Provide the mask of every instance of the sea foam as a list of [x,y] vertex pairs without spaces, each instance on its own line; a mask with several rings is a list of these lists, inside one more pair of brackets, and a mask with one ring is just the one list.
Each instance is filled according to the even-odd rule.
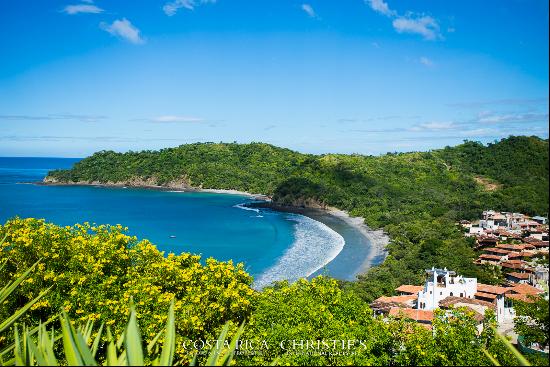
[[247,204],[242,203],[240,204],[234,205],[235,208],[243,209],[244,210],[253,211],[257,213],[260,213],[260,210],[257,208],[252,208],[245,205]]
[[275,281],[286,280],[293,282],[301,278],[309,276],[330,262],[341,252],[344,247],[345,241],[342,236],[324,224],[303,215],[293,214],[288,213],[288,219],[295,222],[295,241],[277,261],[274,265],[269,268],[257,277],[253,285],[255,289],[260,289],[270,284]]

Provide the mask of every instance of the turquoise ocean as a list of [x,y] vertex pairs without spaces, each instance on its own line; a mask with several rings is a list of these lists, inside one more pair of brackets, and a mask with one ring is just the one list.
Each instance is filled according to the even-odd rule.
[[256,279],[256,286],[261,287],[275,280],[287,279],[292,281],[321,271],[344,247],[344,238],[325,224],[302,215],[269,210],[247,208],[242,205],[253,200],[245,196],[225,194],[161,191],[131,188],[111,188],[88,186],[46,186],[33,184],[42,180],[50,169],[69,168],[79,159],[59,158],[12,158],[0,157],[0,224],[15,216],[41,218],[59,225],[69,225],[85,222],[100,224],[120,224],[129,228],[129,234],[152,241],[162,251],[178,253],[189,252],[218,259],[244,263],[246,268]]

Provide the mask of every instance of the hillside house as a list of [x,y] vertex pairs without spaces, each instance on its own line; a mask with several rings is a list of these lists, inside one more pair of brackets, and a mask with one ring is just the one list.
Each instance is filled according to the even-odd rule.
[[469,298],[473,298],[476,292],[477,286],[477,278],[465,278],[456,274],[455,272],[446,269],[439,269],[433,268],[426,271],[427,277],[423,290],[418,293],[418,301],[417,306],[419,309],[432,310],[439,307],[439,302],[449,296],[453,296]]

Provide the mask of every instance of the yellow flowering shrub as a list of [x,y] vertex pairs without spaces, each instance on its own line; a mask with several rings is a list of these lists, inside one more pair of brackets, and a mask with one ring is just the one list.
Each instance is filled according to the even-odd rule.
[[[6,265],[0,269],[0,284],[4,284],[21,274],[37,261],[42,260],[25,282],[20,285],[15,297],[11,297],[0,306],[0,317],[5,317],[48,287],[52,287],[51,291],[28,312],[25,321],[31,323],[47,319],[63,308],[74,320],[104,322],[118,333],[126,321],[131,298],[139,316],[139,323],[145,341],[151,341],[165,324],[170,302],[175,297],[176,327],[178,338],[207,338],[217,334],[222,325],[229,321],[240,323],[250,315],[252,303],[257,294],[251,289],[252,277],[244,271],[243,265],[209,259],[202,263],[200,256],[185,253],[178,255],[170,254],[166,256],[147,240],[140,241],[125,234],[126,228],[120,226],[80,224],[62,227],[32,218],[25,219],[15,218],[0,226],[0,238],[7,237],[0,249],[0,264],[7,260]],[[190,356],[176,342],[178,356],[188,361]]]

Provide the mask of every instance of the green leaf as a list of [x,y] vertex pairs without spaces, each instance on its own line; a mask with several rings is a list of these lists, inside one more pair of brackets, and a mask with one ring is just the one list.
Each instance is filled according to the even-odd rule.
[[125,334],[124,342],[129,365],[138,366],[144,365],[144,362],[141,337],[139,329],[137,322],[137,316],[132,306],[130,313],[130,317]]
[[2,303],[27,277],[34,269],[40,261],[40,260],[36,262],[20,276],[14,281],[10,283],[9,283],[0,290],[0,303]]
[[228,366],[231,362],[233,359],[237,345],[238,341],[244,330],[244,323],[242,323],[237,332],[233,337],[229,347],[229,349],[226,354],[222,361],[221,365],[224,366]]
[[215,366],[217,362],[224,344],[229,327],[229,323],[226,323],[223,328],[218,338],[218,341],[215,346],[212,347],[211,351],[207,360],[206,365],[211,366]]
[[118,366],[118,358],[115,345],[113,336],[112,335],[109,327],[107,327],[107,337],[108,341],[106,357],[106,362],[108,366]]
[[18,310],[12,315],[2,322],[0,324],[0,333],[7,329],[8,328],[14,323],[22,316],[26,313],[29,308],[33,305],[52,288],[50,287],[42,292],[34,299]]
[[503,342],[509,351],[513,353],[517,360],[520,366],[529,366],[531,365],[527,359],[518,351],[506,337],[497,332],[495,332],[497,337]]
[[60,319],[63,338],[63,345],[66,359],[69,365],[78,366],[83,366],[83,361],[81,357],[75,340],[74,339],[72,331],[72,327],[68,318],[64,312]]
[[495,366],[500,366],[500,364],[497,359],[492,356],[486,349],[483,349],[483,352],[491,362]]
[[165,338],[162,351],[160,358],[160,365],[165,366],[173,364],[173,360],[175,349],[175,327],[174,304],[174,300],[170,303],[169,313],[165,330]]
[[92,346],[92,354],[95,359],[95,355],[96,356],[100,341],[104,325],[102,322],[98,331]]

